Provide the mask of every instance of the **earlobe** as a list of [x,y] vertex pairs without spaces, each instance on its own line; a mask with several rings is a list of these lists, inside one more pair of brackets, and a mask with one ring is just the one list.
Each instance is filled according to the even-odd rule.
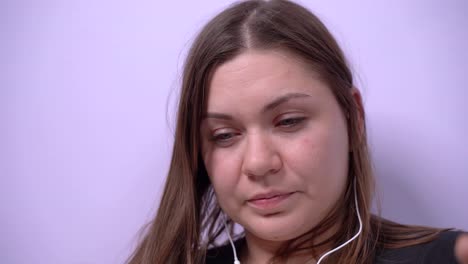
[[[351,112],[346,113],[346,117],[348,120],[348,125],[354,126],[347,129],[355,129],[357,134],[357,141],[350,133],[350,139],[349,152],[353,152],[354,148],[360,145],[364,139],[365,133],[365,124],[364,109],[361,94],[357,88],[353,86],[350,91],[352,99],[354,103],[355,110]],[[354,115],[356,116],[351,116],[351,114]]]

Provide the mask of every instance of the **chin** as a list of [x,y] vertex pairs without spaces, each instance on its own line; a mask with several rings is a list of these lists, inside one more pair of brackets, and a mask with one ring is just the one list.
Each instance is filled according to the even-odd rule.
[[261,230],[254,230],[254,232],[249,232],[249,233],[258,238],[263,240],[279,242],[286,241],[293,239],[299,236],[301,233],[299,232],[296,234],[287,231],[290,231],[286,229],[280,230],[267,230],[264,228]]
[[289,217],[278,215],[273,215],[271,216],[264,216],[260,217],[256,215],[255,220],[251,218],[249,222],[244,225],[245,230],[252,235],[261,239],[271,241],[285,241],[293,239],[303,234],[308,230],[305,226],[302,221],[295,221]]

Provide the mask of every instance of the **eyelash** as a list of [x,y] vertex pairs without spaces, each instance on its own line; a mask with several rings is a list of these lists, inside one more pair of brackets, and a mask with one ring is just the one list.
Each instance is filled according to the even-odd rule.
[[[285,128],[292,128],[298,125],[303,122],[306,118],[304,117],[297,117],[295,118],[286,118],[282,120],[281,120],[276,124],[280,124],[278,126]],[[222,143],[228,142],[228,141],[234,137],[236,133],[220,133],[222,134],[215,135],[211,137],[211,140],[215,142]],[[229,139],[220,139],[223,137],[228,135],[232,135],[234,136],[227,138]],[[292,124],[288,124],[284,125],[284,121],[285,123],[286,121],[293,122]],[[281,124],[282,122],[283,124],[282,126]]]
[[299,124],[306,119],[304,118],[306,117],[298,117],[294,118],[286,118],[282,120],[281,120],[277,123],[279,124],[286,121],[293,121],[293,124],[286,125],[282,126],[288,128],[294,127],[294,126]]
[[227,135],[234,135],[237,133],[223,133],[212,137],[211,140],[218,143],[223,143],[228,141],[234,137],[234,136],[231,137],[227,139],[220,139],[223,137]]

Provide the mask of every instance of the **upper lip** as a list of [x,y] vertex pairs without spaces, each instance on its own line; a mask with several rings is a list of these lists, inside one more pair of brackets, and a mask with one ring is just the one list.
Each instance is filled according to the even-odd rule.
[[251,197],[250,198],[248,201],[252,201],[262,199],[268,199],[272,198],[276,196],[287,195],[292,193],[294,192],[280,191],[269,191],[271,192],[260,193],[255,195]]

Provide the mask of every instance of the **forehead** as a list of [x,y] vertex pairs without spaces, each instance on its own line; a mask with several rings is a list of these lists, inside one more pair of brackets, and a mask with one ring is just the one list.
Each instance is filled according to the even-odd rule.
[[315,98],[323,97],[325,93],[329,92],[325,84],[319,80],[318,75],[306,62],[289,52],[280,50],[249,50],[237,56],[231,60],[219,66],[214,72],[208,90],[208,109],[224,109],[228,110],[229,106],[238,107],[243,107],[254,106],[273,99],[284,94],[293,92],[304,93],[308,94]]

